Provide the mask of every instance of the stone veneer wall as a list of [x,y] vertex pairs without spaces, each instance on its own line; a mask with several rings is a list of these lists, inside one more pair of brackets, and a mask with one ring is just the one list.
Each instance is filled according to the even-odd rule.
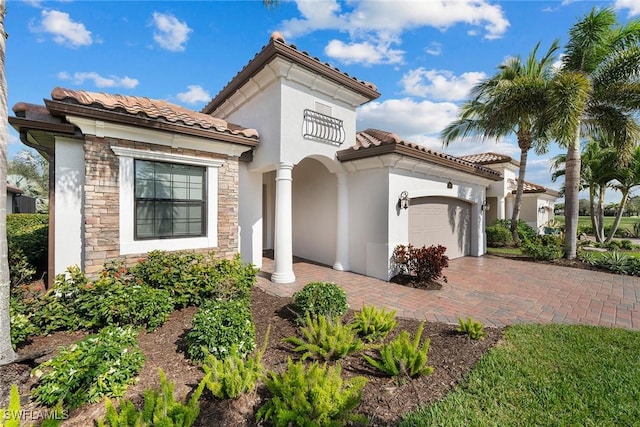
[[101,270],[105,262],[115,259],[123,259],[129,264],[145,256],[145,254],[134,254],[119,256],[119,160],[110,147],[114,145],[142,150],[153,150],[163,152],[208,158],[225,161],[218,171],[218,247],[197,250],[201,252],[214,252],[221,258],[230,258],[238,252],[238,158],[192,150],[174,148],[111,138],[101,138],[87,135],[85,139],[84,149],[85,157],[84,214],[84,272],[89,275],[94,275]]

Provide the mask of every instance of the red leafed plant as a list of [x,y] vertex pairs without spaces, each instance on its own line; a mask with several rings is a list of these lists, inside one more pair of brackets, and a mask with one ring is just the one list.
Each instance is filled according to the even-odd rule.
[[447,283],[447,278],[442,273],[444,268],[448,267],[449,258],[445,255],[446,247],[441,245],[426,247],[427,246],[417,247],[410,244],[408,246],[402,245],[397,245],[394,250],[393,255],[393,261],[399,268],[403,274],[414,275],[421,281],[430,282],[434,281],[441,277]]

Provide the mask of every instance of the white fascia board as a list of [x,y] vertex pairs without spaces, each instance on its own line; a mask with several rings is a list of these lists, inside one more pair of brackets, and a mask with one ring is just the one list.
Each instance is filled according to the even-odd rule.
[[231,143],[201,138],[169,132],[165,132],[133,126],[119,124],[77,116],[67,116],[67,120],[71,123],[79,127],[84,134],[94,135],[98,137],[104,137],[122,139],[176,148],[196,150],[206,152],[238,157],[244,152],[250,149],[250,147]]
[[223,166],[224,162],[217,160],[169,153],[135,149],[117,146],[111,146],[112,151],[119,157],[128,157],[143,160],[177,163],[199,166],[214,167],[218,167]]

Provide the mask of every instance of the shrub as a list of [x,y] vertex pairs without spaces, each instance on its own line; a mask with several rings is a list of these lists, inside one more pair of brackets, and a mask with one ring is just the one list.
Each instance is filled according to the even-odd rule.
[[362,395],[362,390],[367,380],[363,377],[354,377],[346,381],[342,379],[340,364],[328,368],[326,364],[320,366],[317,361],[307,367],[303,362],[293,363],[289,358],[286,370],[281,374],[271,372],[269,377],[265,380],[265,385],[272,394],[272,398],[259,408],[257,415],[259,421],[263,420],[279,427],[285,427],[293,425],[300,427],[325,426],[344,426],[351,421],[366,422],[364,417],[352,413],[360,402]]
[[249,356],[245,360],[238,354],[237,346],[232,346],[230,353],[224,359],[219,359],[212,355],[207,356],[202,366],[205,373],[205,376],[201,383],[218,399],[238,398],[243,394],[254,391],[257,383],[264,375],[264,368],[261,361],[263,355],[266,350],[270,328],[268,329],[261,349]]
[[416,276],[420,281],[431,282],[436,280],[441,277],[446,283],[447,277],[442,275],[444,268],[448,267],[448,262],[449,258],[445,255],[446,248],[442,245],[417,248],[410,244],[408,246],[398,245],[394,248],[393,261],[402,273]]
[[375,368],[388,375],[397,379],[401,376],[404,376],[413,378],[422,375],[430,375],[433,371],[433,367],[427,365],[430,340],[426,339],[422,345],[420,345],[421,337],[424,326],[424,321],[419,326],[412,341],[409,334],[406,330],[401,332],[397,338],[391,342],[382,346],[379,350],[379,358],[375,359],[367,355],[362,356],[368,363]]
[[[519,240],[530,240],[536,237],[537,233],[535,229],[530,226],[523,220],[518,221],[517,229]],[[502,220],[497,220],[491,225],[496,226],[500,226],[509,230],[511,225],[511,219],[506,219]]]
[[537,236],[531,240],[523,242],[521,248],[523,253],[535,260],[551,260],[560,258],[563,254],[562,240],[556,236],[550,235],[544,235],[542,236]]
[[86,323],[79,315],[76,309],[76,300],[84,288],[88,283],[88,279],[78,267],[74,266],[68,268],[65,274],[61,274],[56,277],[54,287],[50,289],[41,297],[35,300],[31,306],[32,315],[31,320],[41,333],[46,334],[60,330],[78,330],[86,327]]
[[238,355],[244,356],[255,349],[255,329],[249,303],[243,299],[234,301],[207,301],[203,303],[198,311],[193,317],[192,328],[186,335],[188,357],[195,361],[202,361],[208,353],[219,359],[222,359],[229,355],[233,346],[237,346]]
[[475,322],[468,316],[465,322],[462,318],[458,318],[459,324],[457,331],[463,334],[467,334],[470,339],[479,340],[483,340],[486,335],[486,333],[481,322]]
[[283,340],[296,346],[293,351],[299,352],[303,352],[302,361],[309,357],[326,361],[341,359],[349,354],[362,349],[364,344],[357,338],[355,329],[350,325],[344,325],[338,316],[332,319],[321,315],[313,318],[307,311],[305,326],[300,328],[303,338],[297,337],[288,337]]
[[250,297],[250,291],[256,279],[257,269],[250,264],[244,264],[238,256],[230,260],[216,260],[212,254],[205,255],[185,252],[175,252],[151,251],[147,258],[132,267],[131,271],[135,277],[152,287],[168,291],[177,308],[200,304],[204,299],[230,300]]
[[173,310],[173,303],[167,290],[152,288],[129,275],[128,271],[123,265],[109,264],[102,272],[100,276],[95,282],[83,286],[78,294],[74,306],[86,327],[91,328],[99,328],[109,325],[127,325],[142,326],[152,330],[162,325]]
[[508,246],[513,244],[513,240],[512,235],[509,229],[501,225],[494,225],[486,227],[487,247],[499,247]]
[[144,362],[144,357],[138,347],[136,331],[132,328],[106,327],[96,334],[66,348],[62,348],[57,356],[36,368],[33,373],[39,380],[32,394],[37,401],[47,406],[51,406],[62,400],[67,408],[74,409],[88,402],[96,402],[105,396],[118,397],[123,395],[129,383],[134,381]]
[[299,319],[304,319],[307,313],[312,317],[323,316],[332,318],[338,316],[342,316],[347,312],[348,308],[346,293],[343,289],[334,283],[326,282],[312,282],[307,284],[300,290],[293,294],[293,305],[296,312],[298,313]]
[[11,281],[12,285],[16,285],[33,279],[36,275],[45,273],[47,269],[48,245],[48,215],[38,214],[7,214],[7,236],[9,264]]
[[356,313],[354,317],[354,330],[364,339],[369,342],[382,341],[397,324],[396,317],[396,310],[388,311],[384,307],[380,310],[373,306],[363,306],[362,310]]
[[26,306],[17,298],[12,296],[10,299],[10,306],[9,306],[11,326],[10,331],[11,342],[14,349],[15,350],[17,346],[27,340],[29,337],[37,334],[38,330],[31,321],[30,316],[31,316]]
[[161,384],[160,390],[145,390],[144,395],[144,403],[142,411],[136,409],[130,400],[120,401],[119,411],[115,408],[111,400],[107,398],[106,403],[106,414],[104,419],[97,421],[98,427],[113,427],[130,426],[147,427],[156,426],[189,427],[194,424],[200,412],[199,399],[204,387],[203,382],[199,385],[187,403],[175,400],[173,383],[167,381],[165,374],[160,368],[159,372]]
[[626,250],[633,250],[634,248],[633,242],[631,240],[625,239],[620,241],[620,245],[621,249]]

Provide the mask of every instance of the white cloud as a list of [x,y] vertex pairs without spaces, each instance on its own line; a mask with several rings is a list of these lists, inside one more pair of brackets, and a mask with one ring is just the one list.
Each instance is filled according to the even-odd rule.
[[486,74],[481,72],[467,72],[457,76],[450,71],[442,70],[427,70],[422,67],[404,73],[400,83],[403,87],[403,93],[411,96],[428,97],[434,99],[452,101],[462,100],[467,98],[472,87],[477,84],[480,80],[486,78]]
[[211,95],[202,87],[198,85],[188,85],[187,88],[188,90],[186,92],[178,93],[176,98],[181,102],[189,104],[195,104],[201,102],[207,102],[211,100]]
[[456,118],[458,107],[453,103],[447,102],[437,103],[426,100],[419,102],[409,98],[402,99],[392,99],[381,102],[371,102],[358,109],[357,118],[357,129],[374,128],[394,132],[400,135],[437,134],[448,124]]
[[[405,31],[426,26],[434,27],[443,31],[459,23],[474,28],[470,33],[484,34],[485,39],[493,39],[501,37],[510,25],[500,5],[490,4],[485,0],[431,1],[353,1],[339,4],[337,0],[321,1],[295,0],[301,17],[283,21],[280,25],[285,38],[294,37],[320,30],[336,30],[349,34],[349,41],[332,40],[325,49],[325,53],[331,57],[346,63],[362,63],[366,65],[381,63],[393,64],[402,63],[404,51],[391,47],[401,43],[401,36]],[[437,55],[442,47],[434,44],[426,51],[430,54]]]
[[154,39],[161,47],[167,50],[176,52],[185,50],[186,46],[185,46],[190,34],[193,30],[184,22],[179,21],[176,17],[170,14],[165,14],[157,12],[153,12],[153,25],[155,26]]
[[442,52],[442,44],[437,42],[432,42],[425,48],[425,52],[430,55],[435,56],[439,56]]
[[37,33],[47,33],[51,35],[55,43],[75,48],[92,45],[93,41],[91,34],[82,23],[71,20],[70,15],[66,13],[54,10],[42,10],[41,15],[42,19],[38,25],[30,25],[30,31]]
[[71,74],[64,72],[60,72],[57,77],[61,80],[70,81],[76,85],[82,85],[86,81],[92,81],[95,86],[99,88],[103,88],[107,87],[112,88],[118,87],[130,89],[136,87],[140,82],[136,79],[125,76],[126,77],[120,77],[111,75],[107,77],[102,76],[96,72],[78,72]]
[[390,48],[390,42],[385,42],[375,43],[370,41],[366,41],[361,43],[351,43],[347,44],[339,40],[334,39],[329,42],[325,49],[325,54],[346,64],[361,63],[365,65],[382,64],[397,64],[402,62],[404,51]]
[[616,0],[613,7],[617,10],[624,9],[628,9],[628,17],[631,17],[640,15],[640,0]]

